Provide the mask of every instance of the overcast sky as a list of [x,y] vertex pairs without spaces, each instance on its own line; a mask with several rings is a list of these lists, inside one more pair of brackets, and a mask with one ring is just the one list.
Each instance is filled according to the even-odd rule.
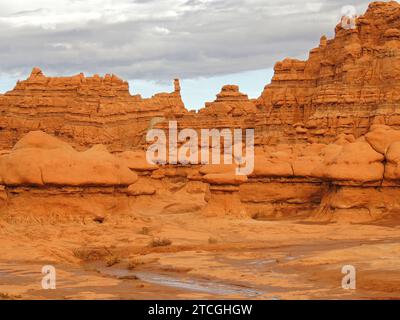
[[129,81],[132,93],[140,93],[146,97],[158,91],[172,90],[172,79],[176,77],[182,79],[183,95],[188,108],[199,108],[207,101],[212,100],[223,84],[239,84],[242,91],[253,97],[259,96],[263,88],[270,80],[274,63],[286,57],[306,58],[309,50],[318,45],[322,33],[332,38],[334,28],[341,16],[341,8],[346,5],[354,5],[360,14],[364,12],[369,1],[313,0],[307,1],[289,0],[53,0],[0,0],[0,92],[10,90],[16,79],[26,78],[33,66],[39,66],[48,75],[69,75],[84,72],[88,75],[96,73],[114,73]]

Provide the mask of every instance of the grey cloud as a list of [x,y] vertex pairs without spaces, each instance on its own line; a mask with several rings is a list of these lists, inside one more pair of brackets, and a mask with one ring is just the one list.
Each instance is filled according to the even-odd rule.
[[[165,12],[165,0],[162,7],[166,14],[158,11],[160,1],[129,1],[121,0],[123,4],[138,4],[153,14],[142,15],[138,12],[120,12],[129,18],[118,22],[109,21],[105,22],[100,19],[88,20],[85,24],[57,23],[53,29],[36,25],[15,27],[6,21],[0,21],[0,47],[1,73],[26,75],[33,66],[40,66],[46,73],[57,75],[78,73],[82,71],[89,74],[110,72],[118,74],[126,79],[141,79],[161,81],[168,80],[175,77],[188,78],[204,77],[272,67],[275,62],[288,56],[305,58],[309,50],[317,44],[322,33],[332,35],[339,16],[341,7],[350,3],[346,1],[310,1],[308,5],[299,1],[225,0],[210,1],[192,0],[182,1],[176,12]],[[24,13],[30,16],[42,14],[39,8]],[[368,1],[359,1],[359,7],[363,12],[366,8]],[[75,0],[70,2],[78,5],[80,1]]]

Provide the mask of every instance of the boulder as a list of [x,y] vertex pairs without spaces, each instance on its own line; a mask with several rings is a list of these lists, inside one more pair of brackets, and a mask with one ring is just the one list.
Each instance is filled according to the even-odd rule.
[[400,178],[400,141],[396,141],[398,142],[395,142],[390,145],[386,154],[386,158],[387,162],[385,168],[385,179],[392,180],[399,180]]
[[320,165],[316,167],[312,173],[312,176],[323,179],[333,181],[352,181],[361,183],[378,181],[383,179],[384,169],[384,156],[373,149],[368,143],[362,142],[357,142],[344,145],[345,146],[331,147],[327,148],[324,160]]
[[289,177],[293,176],[293,171],[291,163],[287,161],[274,158],[266,158],[262,156],[255,156],[255,163],[254,170],[251,176],[264,177]]
[[135,171],[153,171],[158,169],[158,165],[151,164],[147,161],[146,157],[146,153],[143,151],[127,151],[120,153],[118,156],[127,167]]
[[48,185],[71,186],[108,186],[129,185],[137,181],[137,175],[127,167],[117,158],[102,148],[96,147],[83,152],[76,151],[71,147],[59,140],[44,133],[37,133],[28,135],[27,139],[22,139],[22,142],[17,144],[10,154],[0,157],[0,173],[1,179],[5,185]]
[[400,141],[400,131],[392,129],[391,127],[384,125],[372,125],[370,131],[365,136],[366,141],[371,145],[374,150],[382,154],[386,154],[389,147],[393,142]]
[[36,148],[44,150],[44,149],[48,150],[55,149],[63,149],[72,151],[73,149],[69,144],[41,131],[31,131],[23,137],[14,145],[13,150],[25,149],[30,148]]
[[133,184],[128,187],[128,194],[132,196],[152,195],[153,195],[156,193],[156,189],[154,186],[147,182],[142,181],[138,182],[140,181],[137,182]]

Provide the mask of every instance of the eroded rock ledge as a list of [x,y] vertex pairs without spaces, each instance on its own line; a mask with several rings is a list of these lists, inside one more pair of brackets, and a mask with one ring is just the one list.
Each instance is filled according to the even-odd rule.
[[237,176],[235,165],[206,165],[200,166],[152,165],[147,163],[145,151],[131,151],[112,154],[102,145],[97,145],[85,151],[77,151],[68,144],[41,131],[33,131],[25,136],[10,150],[3,150],[0,157],[1,211],[8,214],[26,210],[31,213],[66,212],[73,209],[79,214],[105,215],[116,210],[109,208],[119,208],[126,213],[137,211],[150,211],[167,214],[176,214],[195,211],[206,216],[220,215],[237,217],[270,218],[307,218],[330,221],[335,220],[367,221],[396,216],[400,207],[400,132],[384,125],[374,125],[366,135],[356,139],[352,136],[339,136],[333,144],[283,145],[256,148],[254,172],[248,176]]

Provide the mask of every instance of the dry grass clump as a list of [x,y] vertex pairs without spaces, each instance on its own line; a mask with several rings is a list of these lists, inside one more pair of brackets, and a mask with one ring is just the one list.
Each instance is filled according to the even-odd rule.
[[146,263],[142,260],[138,258],[135,258],[131,259],[128,263],[127,269],[128,268],[130,270],[136,269],[138,267],[145,264]]
[[117,256],[111,256],[106,259],[106,263],[107,267],[111,267],[121,262],[121,259]]
[[74,256],[79,259],[83,261],[95,261],[104,259],[105,257],[110,255],[110,251],[105,248],[94,248],[82,247],[80,248],[76,248],[72,250]]
[[148,227],[142,227],[142,228],[139,232],[139,234],[146,235],[150,235],[151,231],[152,230]]
[[149,245],[152,247],[162,247],[169,246],[173,243],[172,242],[170,239],[166,238],[153,238]]
[[208,239],[208,243],[211,244],[217,244],[219,242],[217,238],[211,237]]
[[106,247],[100,248],[80,247],[82,248],[77,248],[73,249],[73,255],[77,258],[85,262],[100,261],[105,261],[107,266],[110,267],[120,262],[121,260],[119,256],[112,252],[107,248]]
[[19,299],[22,297],[18,295],[13,295],[6,293],[1,293],[0,291],[0,300],[14,300]]
[[98,248],[82,247],[73,249],[73,255],[77,258],[85,262],[101,261],[105,261],[107,267],[111,267],[121,262],[121,257],[117,254],[111,251],[107,247]]

